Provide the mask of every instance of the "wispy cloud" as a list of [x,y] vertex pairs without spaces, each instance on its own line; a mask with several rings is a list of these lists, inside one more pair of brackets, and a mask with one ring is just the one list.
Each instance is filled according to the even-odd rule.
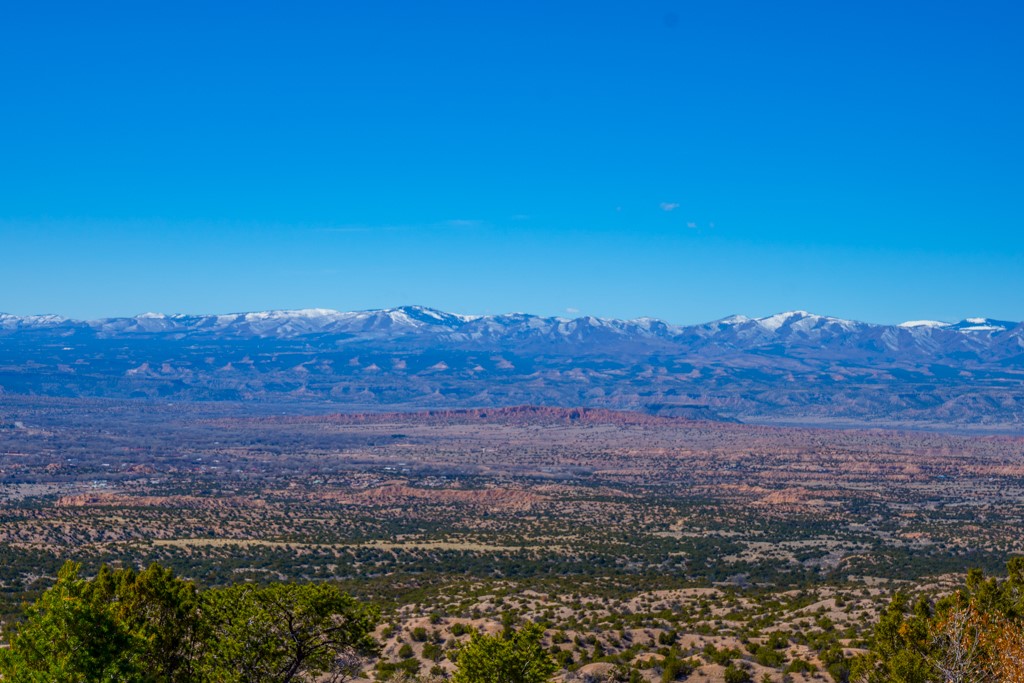
[[576,308],[570,307],[569,307],[565,309],[565,312],[571,315],[575,315],[580,313],[580,310]]
[[688,223],[687,221],[687,227],[692,229],[696,229],[698,226],[696,222],[689,221]]
[[663,211],[670,212],[676,209],[680,206],[678,203],[670,202],[661,202],[660,207]]

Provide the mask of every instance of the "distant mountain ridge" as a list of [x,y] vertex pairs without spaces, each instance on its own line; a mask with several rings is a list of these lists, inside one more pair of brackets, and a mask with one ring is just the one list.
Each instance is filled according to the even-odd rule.
[[544,317],[520,313],[479,316],[453,314],[418,305],[388,309],[351,312],[316,309],[212,315],[168,315],[149,313],[132,317],[82,321],[53,316],[0,316],[0,391],[57,396],[149,397],[281,401],[329,401],[363,409],[459,408],[535,404],[628,409],[749,419],[1021,424],[1024,420],[1024,323],[974,317],[955,323],[921,320],[885,326],[795,311],[759,318],[734,316],[698,325],[681,326],[650,318],[630,320]]
[[667,337],[676,336],[690,330],[731,327],[763,330],[775,332],[787,327],[803,331],[829,326],[846,330],[893,327],[905,330],[941,330],[961,332],[1009,332],[1023,323],[985,318],[968,318],[957,323],[926,320],[907,322],[891,326],[848,320],[801,311],[791,311],[760,318],[737,315],[698,325],[674,325],[652,317],[624,320],[585,316],[577,318],[545,317],[519,313],[495,315],[459,315],[421,306],[404,306],[395,308],[348,312],[325,309],[275,310],[270,311],[204,315],[147,313],[129,317],[76,320],[54,315],[16,316],[0,312],[0,330],[43,329],[90,329],[103,336],[137,333],[150,334],[218,334],[261,337],[291,337],[309,334],[330,334],[408,331],[461,332],[469,334],[520,327],[536,330],[544,329],[564,333],[587,326],[612,330],[625,334]]

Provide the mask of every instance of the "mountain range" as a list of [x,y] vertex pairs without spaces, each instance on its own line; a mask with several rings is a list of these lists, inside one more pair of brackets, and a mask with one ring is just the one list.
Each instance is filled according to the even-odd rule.
[[330,403],[354,410],[480,407],[528,404],[601,407],[707,419],[800,423],[1000,425],[1016,429],[1024,424],[1024,323],[976,317],[953,323],[927,320],[881,325],[793,311],[762,318],[734,316],[699,325],[681,326],[650,318],[628,320],[544,317],[520,313],[482,316],[456,315],[417,305],[352,313],[318,309],[213,315],[144,315],[83,321],[53,316],[0,315],[0,392],[51,396]]

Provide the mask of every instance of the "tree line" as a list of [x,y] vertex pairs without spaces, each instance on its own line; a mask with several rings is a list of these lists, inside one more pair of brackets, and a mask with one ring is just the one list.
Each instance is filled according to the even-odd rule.
[[986,578],[979,569],[968,572],[964,586],[954,593],[937,599],[923,594],[911,603],[906,595],[897,594],[881,617],[874,631],[870,652],[854,661],[851,674],[855,680],[870,683],[1024,683],[1024,558],[1014,558],[1007,563],[1007,579]]
[[[95,578],[82,578],[80,565],[69,561],[60,569],[55,584],[25,608],[22,617],[4,634],[9,646],[0,650],[0,675],[5,683],[341,683],[361,673],[367,657],[380,652],[374,635],[380,612],[327,583],[272,583],[264,586],[246,583],[203,591],[157,563],[142,571],[102,567]],[[542,646],[543,629],[532,623],[520,629],[508,628],[497,637],[475,632],[458,654],[454,683],[540,683],[549,680],[557,667]]]
[[156,563],[143,571],[103,567],[92,580],[80,577],[80,565],[68,562],[60,569],[55,584],[24,610],[23,618],[4,635],[10,646],[0,651],[0,673],[6,683],[159,683],[254,683],[258,681],[308,681],[324,675],[342,681],[362,655],[372,654],[377,646],[371,634],[377,622],[377,611],[328,584],[241,584],[202,591]]
[[[368,658],[380,653],[375,636],[380,612],[328,583],[245,583],[203,590],[156,563],[144,570],[102,568],[94,578],[82,578],[80,565],[69,561],[60,569],[56,581],[3,634],[8,647],[0,648],[0,677],[7,683],[341,683],[362,673]],[[896,594],[874,629],[868,652],[826,670],[837,683],[1024,683],[1024,557],[1009,561],[1006,579],[986,578],[979,569],[970,571],[962,588],[947,596],[921,596],[912,602],[903,594]],[[545,683],[559,669],[544,643],[544,628],[530,622],[519,628],[507,620],[503,632],[493,636],[476,632],[452,654],[457,666],[452,683]],[[693,671],[697,660],[662,661],[662,681],[683,680]],[[639,670],[618,670],[615,680],[641,681]],[[734,667],[734,674],[751,679],[742,669]]]

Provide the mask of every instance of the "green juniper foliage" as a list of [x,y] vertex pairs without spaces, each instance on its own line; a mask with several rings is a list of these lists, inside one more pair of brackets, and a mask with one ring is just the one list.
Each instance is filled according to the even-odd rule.
[[518,630],[507,627],[501,635],[491,636],[478,632],[473,634],[470,640],[460,651],[457,659],[458,669],[453,678],[453,683],[543,683],[550,680],[557,668],[555,663],[542,645],[543,628],[535,624],[529,623]]
[[144,571],[102,569],[92,581],[79,577],[80,565],[68,562],[60,571],[55,585],[25,609],[24,619],[6,634],[11,647],[0,650],[0,673],[6,683],[159,683],[296,683],[316,680],[324,674],[340,674],[352,667],[352,656],[370,654],[377,648],[372,636],[378,614],[330,584],[274,584],[264,587],[247,584],[199,592],[193,584],[176,577],[170,570],[154,565]]
[[871,683],[945,683],[950,680],[977,683],[1017,682],[1024,673],[1024,558],[1014,558],[1007,563],[1008,577],[1004,580],[986,579],[980,570],[970,570],[963,587],[955,593],[935,601],[923,595],[911,604],[904,594],[896,594],[877,624],[869,653],[853,662],[851,679]]

